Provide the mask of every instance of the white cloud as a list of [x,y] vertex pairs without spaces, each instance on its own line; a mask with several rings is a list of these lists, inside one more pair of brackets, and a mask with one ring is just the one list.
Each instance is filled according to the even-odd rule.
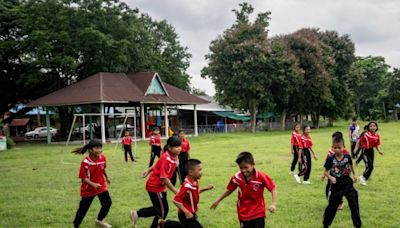
[[[398,68],[400,67],[400,16],[400,4],[395,0],[365,0],[361,1],[355,0],[271,0],[267,1],[259,0],[247,1],[254,6],[256,12],[271,11],[270,35],[290,33],[304,27],[318,27],[322,30],[335,30],[342,34],[349,34],[355,43],[357,55],[379,55],[384,56],[388,64]],[[189,52],[193,55],[188,73],[192,76],[191,85],[204,90],[210,94],[214,94],[214,88],[210,80],[200,78],[200,71],[205,64],[204,55],[208,53],[209,44],[213,40],[233,23],[235,19],[232,9],[236,9],[241,1],[235,0],[156,0],[125,0],[129,6],[139,8],[141,12],[147,13],[152,17],[159,20],[166,20],[175,27],[180,37],[181,44],[189,47]]]

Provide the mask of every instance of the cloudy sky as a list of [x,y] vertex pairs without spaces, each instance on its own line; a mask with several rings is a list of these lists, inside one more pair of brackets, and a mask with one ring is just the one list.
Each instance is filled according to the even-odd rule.
[[[361,56],[372,55],[384,56],[388,64],[394,67],[400,68],[400,3],[396,0],[287,0],[255,0],[246,2],[251,3],[257,12],[271,11],[270,35],[285,34],[293,32],[304,27],[317,27],[323,30],[335,30],[342,34],[349,34],[356,45],[356,54]],[[191,65],[187,72],[192,76],[191,82],[194,87],[204,90],[212,96],[215,92],[211,80],[200,78],[200,71],[206,64],[204,56],[208,53],[209,43],[233,24],[235,19],[232,9],[238,9],[238,4],[244,1],[230,0],[124,0],[131,8],[139,8],[141,12],[147,13],[152,17],[158,20],[166,20],[175,27],[176,31],[179,35],[181,44],[189,48],[189,52],[193,55],[190,61]]]

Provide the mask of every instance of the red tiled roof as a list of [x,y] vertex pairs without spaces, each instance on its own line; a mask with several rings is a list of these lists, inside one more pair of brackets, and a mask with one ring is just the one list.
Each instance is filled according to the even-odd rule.
[[127,75],[123,73],[106,73],[100,72],[65,88],[56,91],[31,102],[26,106],[55,106],[76,105],[98,103],[127,103],[131,102],[138,103],[162,103],[178,105],[179,104],[204,104],[209,102],[207,101],[166,83],[161,82],[167,92],[167,95],[158,95],[153,94],[145,95],[146,91],[157,72],[145,72]]
[[21,126],[25,126],[29,123],[30,119],[28,118],[23,118],[21,119],[13,119],[9,125],[10,126],[15,126],[13,127]]

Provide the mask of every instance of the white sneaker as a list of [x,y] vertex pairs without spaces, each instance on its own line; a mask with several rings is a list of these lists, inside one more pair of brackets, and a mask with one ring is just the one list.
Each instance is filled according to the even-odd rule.
[[107,223],[103,221],[105,220],[99,221],[101,220],[96,219],[96,225],[99,227],[106,228],[110,228],[113,226]]
[[302,183],[306,185],[310,185],[312,183],[309,181],[303,181]]
[[359,179],[361,185],[366,186],[367,185],[366,180],[364,176],[360,176]]
[[290,175],[294,175],[296,173],[294,171],[290,171],[289,174]]
[[301,180],[299,176],[297,175],[299,174],[295,174],[294,177],[296,181],[296,182],[300,184],[301,182]]
[[132,227],[135,228],[137,227],[138,220],[139,218],[137,212],[138,211],[132,210],[130,213],[131,220],[132,224]]

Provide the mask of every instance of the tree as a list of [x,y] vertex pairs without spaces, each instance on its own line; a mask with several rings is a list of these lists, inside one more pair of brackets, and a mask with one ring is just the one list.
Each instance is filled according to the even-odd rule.
[[255,133],[256,119],[256,115],[260,106],[265,108],[266,104],[271,103],[271,93],[269,90],[272,80],[267,73],[266,68],[268,51],[267,28],[269,24],[270,12],[259,13],[254,22],[250,22],[249,17],[254,9],[249,3],[240,3],[240,10],[233,10],[236,16],[236,22],[220,36],[215,40],[211,42],[210,49],[210,53],[205,56],[208,61],[208,65],[202,69],[202,77],[207,77],[211,79],[215,85],[216,93],[216,98],[221,104],[228,105],[234,108],[249,110],[251,118],[251,131]]

